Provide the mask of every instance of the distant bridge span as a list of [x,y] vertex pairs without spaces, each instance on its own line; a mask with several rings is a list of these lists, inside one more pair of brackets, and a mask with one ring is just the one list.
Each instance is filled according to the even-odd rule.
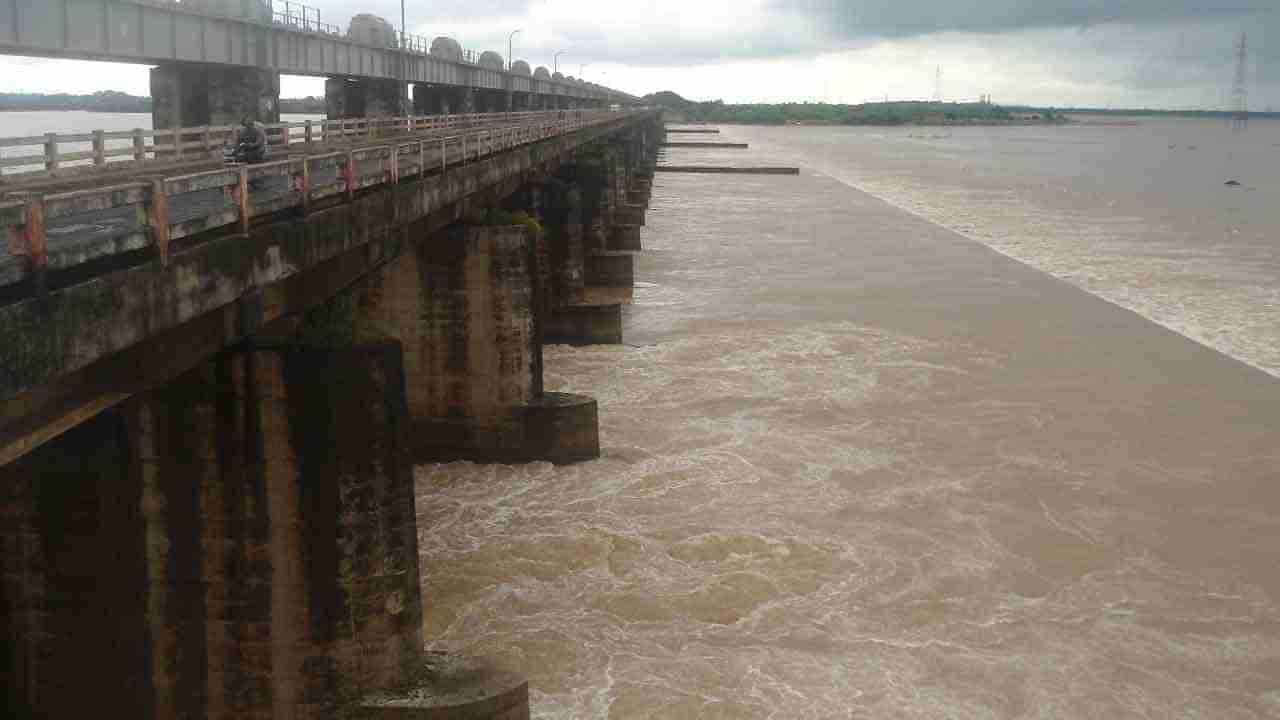
[[287,74],[425,83],[609,103],[635,103],[637,97],[568,77],[524,70],[522,63],[514,72],[450,43],[428,45],[422,38],[402,35],[387,25],[353,25],[346,30],[319,21],[319,13],[296,2],[277,0],[6,0],[0,3],[0,54],[149,64],[188,63],[256,69]]

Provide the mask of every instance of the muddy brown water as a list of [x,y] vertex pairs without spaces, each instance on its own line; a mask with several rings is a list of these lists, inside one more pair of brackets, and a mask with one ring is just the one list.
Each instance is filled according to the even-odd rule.
[[[987,216],[970,208],[974,197],[1018,191],[980,158],[992,131],[941,159],[947,140],[763,129],[725,128],[724,139],[751,141],[753,159],[803,165],[800,178],[658,175],[622,347],[547,349],[547,388],[595,395],[600,401],[603,458],[571,467],[452,464],[419,467],[418,505],[427,630],[431,646],[494,656],[529,677],[537,718],[1278,718],[1280,712],[1280,390],[1270,353],[1275,323],[1264,287],[1280,287],[1263,243],[1266,220],[1240,210],[1242,243],[1207,247],[1189,232],[1180,255],[1174,235],[1141,235],[1153,222],[1120,222],[1102,212],[1066,239],[1021,217],[1007,194]],[[1195,299],[1215,292],[1238,318],[1218,350],[1186,337],[1223,309]],[[1087,201],[1059,202],[1048,179],[1043,195],[1022,196],[1022,208],[1088,220]],[[1220,260],[1191,279],[1163,259],[1200,254]],[[988,175],[974,186],[946,171],[966,157]],[[1110,200],[1141,194],[1117,180]],[[1157,208],[1174,226],[1184,208]],[[1122,198],[1115,215],[1136,216]],[[672,155],[691,164],[710,156]]]

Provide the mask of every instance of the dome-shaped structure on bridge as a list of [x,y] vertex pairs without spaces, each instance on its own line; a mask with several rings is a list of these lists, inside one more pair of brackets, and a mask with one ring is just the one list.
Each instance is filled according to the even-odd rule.
[[531,74],[531,70],[529,65],[526,61],[520,60],[516,60],[511,64],[510,72],[517,75],[530,76]]
[[550,71],[544,66],[540,66],[535,69],[533,76],[534,78],[542,80],[550,80],[551,78]]
[[504,69],[505,63],[503,57],[499,54],[493,51],[484,51],[480,56],[477,63],[479,66],[487,69],[500,70]]
[[361,44],[379,47],[397,47],[395,28],[386,19],[368,13],[355,15],[350,22],[348,36],[354,41]]
[[557,81],[562,82],[565,80],[565,76],[561,73],[557,72],[553,74],[551,79]]
[[430,55],[454,62],[462,62],[462,50],[460,44],[452,38],[444,36],[438,36],[433,41],[430,50]]

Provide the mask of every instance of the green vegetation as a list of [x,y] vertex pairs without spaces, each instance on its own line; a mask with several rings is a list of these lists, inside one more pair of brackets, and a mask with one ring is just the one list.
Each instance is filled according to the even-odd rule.
[[512,212],[504,209],[496,208],[490,208],[485,210],[479,224],[490,226],[505,226],[518,225],[523,226],[535,235],[543,230],[538,220],[522,210]]
[[851,105],[819,103],[747,104],[726,104],[719,100],[707,102],[688,101],[671,92],[661,92],[646,97],[647,101],[682,117],[686,122],[729,123],[772,125],[1002,125],[1027,124],[1059,124],[1068,122],[1065,116],[1053,109],[1013,108],[986,103],[892,102]]
[[10,93],[0,93],[0,110],[11,111],[62,111],[73,110],[97,112],[130,113],[152,112],[152,100],[148,97],[139,97],[115,91],[102,91],[89,95]]

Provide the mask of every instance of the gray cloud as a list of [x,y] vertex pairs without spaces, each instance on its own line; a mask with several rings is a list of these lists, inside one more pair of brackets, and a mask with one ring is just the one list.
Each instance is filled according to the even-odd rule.
[[1117,23],[1151,23],[1273,13],[1277,10],[1275,0],[775,0],[773,6],[777,11],[798,12],[820,19],[829,32],[840,37],[876,36],[891,37],[922,35],[948,31],[987,32],[1050,28],[1086,28],[1097,25]]

